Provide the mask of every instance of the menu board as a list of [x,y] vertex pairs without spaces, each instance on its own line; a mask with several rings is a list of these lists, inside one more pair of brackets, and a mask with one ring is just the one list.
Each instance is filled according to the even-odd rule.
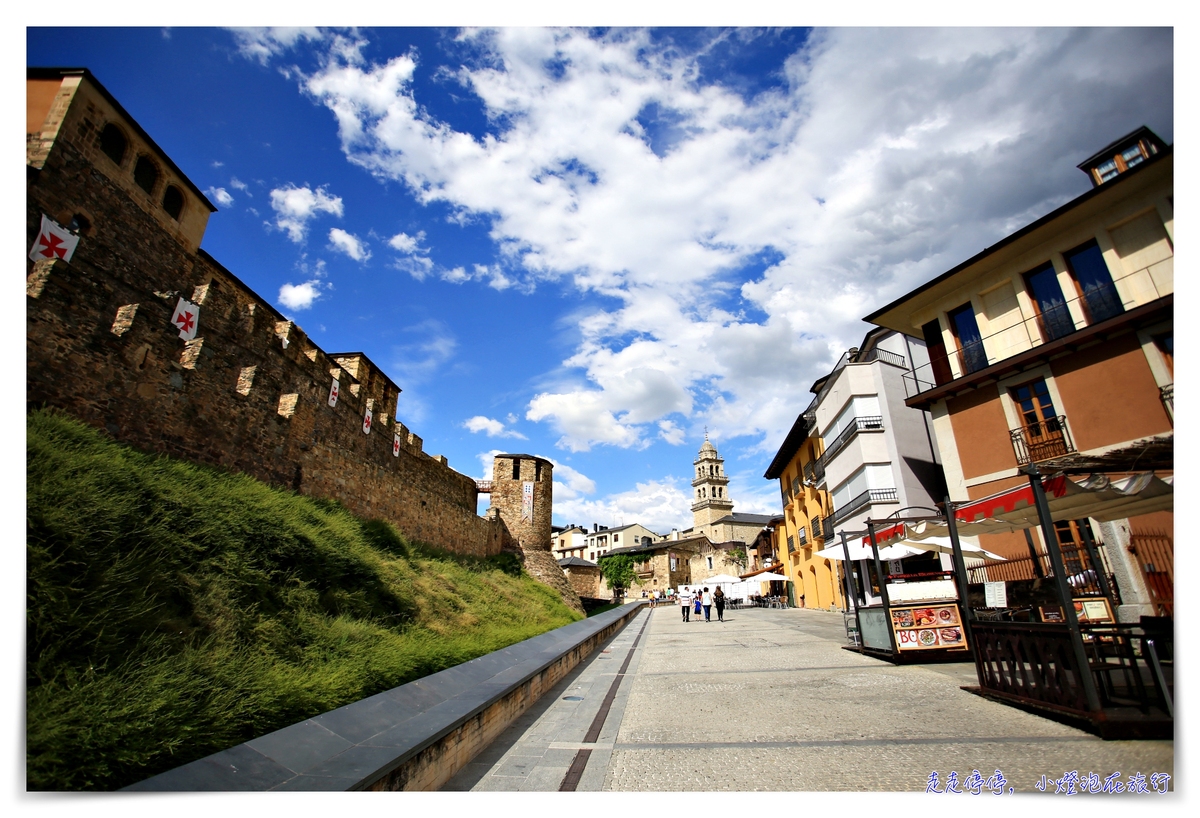
[[1081,622],[1113,622],[1113,617],[1107,599],[1102,598],[1078,599],[1073,600],[1077,618]]
[[928,606],[900,607],[891,609],[892,626],[895,633],[897,646],[901,650],[948,649],[967,649],[964,631],[956,605],[932,605]]

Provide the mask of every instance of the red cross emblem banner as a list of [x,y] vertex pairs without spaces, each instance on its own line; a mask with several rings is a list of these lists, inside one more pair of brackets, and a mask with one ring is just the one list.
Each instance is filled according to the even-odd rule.
[[400,437],[398,433],[394,434],[393,449],[393,456],[398,457],[400,450],[401,446],[401,442]]
[[524,482],[522,494],[522,509],[521,520],[529,520],[532,516],[533,504],[534,482]]
[[364,414],[363,429],[364,434],[369,434],[371,430],[373,415],[372,410],[368,408]]
[[328,399],[328,405],[331,407],[335,407],[337,403],[339,395],[339,381],[334,377]]
[[172,326],[178,330],[180,339],[190,341],[196,337],[198,328],[199,307],[191,302],[181,297],[179,300],[171,319]]
[[80,238],[61,226],[43,214],[41,221],[41,227],[28,256],[33,261],[58,258],[66,262],[70,261]]

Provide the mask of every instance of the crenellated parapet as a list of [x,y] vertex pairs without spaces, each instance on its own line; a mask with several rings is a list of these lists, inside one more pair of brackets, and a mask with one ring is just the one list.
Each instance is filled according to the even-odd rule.
[[[446,458],[424,453],[421,438],[394,419],[400,388],[362,352],[326,353],[299,327],[198,246],[204,227],[194,220],[207,201],[88,74],[76,71],[54,87],[50,71],[38,68],[31,94],[42,100],[46,121],[31,131],[27,193],[27,247],[35,244],[43,213],[64,226],[77,215],[79,242],[72,257],[27,262],[27,404],[58,407],[134,446],[240,472],[310,495],[336,499],[361,516],[387,519],[410,536],[465,554],[497,554],[507,539],[500,520],[478,515],[476,481],[450,468]],[[148,192],[131,176],[139,150],[151,155],[161,176]],[[197,309],[194,336],[183,338],[171,320],[182,297]],[[171,184],[199,197],[186,198],[178,220],[162,204],[163,191]],[[112,161],[100,143],[117,126],[127,140],[122,162]]]

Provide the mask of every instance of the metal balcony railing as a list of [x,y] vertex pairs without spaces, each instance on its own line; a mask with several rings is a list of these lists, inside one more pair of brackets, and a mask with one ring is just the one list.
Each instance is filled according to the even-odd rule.
[[1174,414],[1173,413],[1173,383],[1160,388],[1160,398],[1166,409],[1173,423]]
[[[1174,288],[1159,287],[1147,266],[1126,274],[1116,281],[1125,281],[1130,290],[1143,293],[1123,303],[1116,283],[1091,284],[1081,296],[1070,299],[1048,311],[1035,315],[1024,314],[1013,322],[1005,322],[990,328],[989,334],[958,349],[953,348],[930,351],[931,361],[904,372],[905,397],[909,398],[995,364],[1004,359],[1076,331],[1075,320],[1071,315],[1073,304],[1077,312],[1082,312],[1087,326],[1097,324],[1172,293]],[[958,359],[959,373],[951,373],[950,359]]]
[[838,435],[834,440],[827,445],[824,452],[816,462],[820,466],[822,478],[824,475],[824,469],[828,464],[848,442],[860,432],[867,431],[883,431],[882,416],[855,417]]
[[814,485],[819,484],[824,477],[825,471],[824,464],[819,458],[805,464],[804,469],[805,478]]
[[832,517],[832,525],[838,524],[869,504],[898,502],[898,493],[896,488],[887,488],[883,489],[869,489],[851,500],[843,507],[835,511]]
[[1010,431],[1010,435],[1018,465],[1024,465],[1064,455],[1076,451],[1067,429],[1065,415],[1053,417]]
[[814,521],[814,537],[819,536],[826,541],[832,540],[834,535],[833,528],[834,523],[832,516],[826,516],[819,521]]
[[808,541],[807,532],[807,527],[800,527],[798,533],[799,545],[802,547],[806,545]]
[[790,535],[787,538],[787,543],[788,553],[790,554],[795,552],[795,545],[794,536]]

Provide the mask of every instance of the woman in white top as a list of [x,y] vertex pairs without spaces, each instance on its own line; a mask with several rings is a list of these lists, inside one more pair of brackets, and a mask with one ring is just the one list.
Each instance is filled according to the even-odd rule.
[[702,605],[703,605],[705,621],[709,623],[711,615],[711,610],[713,603],[712,595],[708,587],[704,587],[702,593]]

